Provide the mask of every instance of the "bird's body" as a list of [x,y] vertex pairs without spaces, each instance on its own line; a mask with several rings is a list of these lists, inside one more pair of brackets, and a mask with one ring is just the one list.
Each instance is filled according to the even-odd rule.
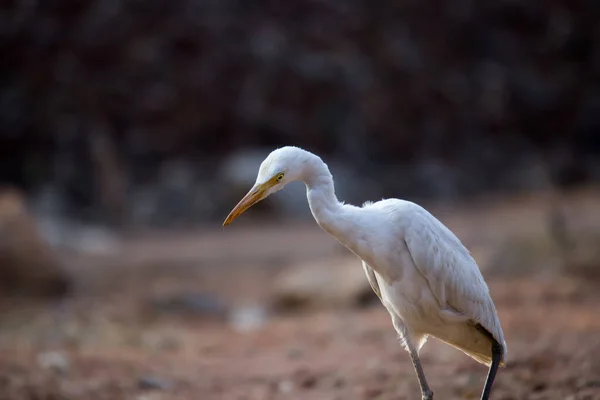
[[[489,337],[476,325],[479,325],[503,346],[506,355],[506,346],[498,317],[487,286],[475,262],[467,249],[450,230],[426,210],[413,202],[396,199],[387,199],[373,203],[367,203],[362,207],[342,204],[338,214],[343,218],[321,223],[318,212],[311,207],[320,226],[335,237],[362,260],[369,282],[390,314],[398,317],[403,324],[411,328],[413,339],[419,349],[425,342],[429,334],[459,349],[475,359],[489,366],[492,354]],[[353,235],[335,234],[342,229],[346,232],[353,232]],[[340,220],[347,226],[339,227]]]
[[364,270],[373,289],[390,314],[394,325],[413,361],[425,399],[431,399],[433,394],[427,385],[418,357],[418,351],[426,341],[428,336],[432,336],[462,351],[476,360],[491,367],[483,398],[487,398],[498,366],[504,364],[507,349],[498,316],[487,286],[476,263],[460,240],[443,224],[421,206],[405,200],[387,199],[357,207],[339,202],[335,196],[333,179],[325,163],[316,155],[296,147],[284,147],[271,153],[261,166],[255,186],[230,214],[224,224],[229,223],[251,205],[280,189],[289,181],[300,180],[306,182],[309,207],[319,226],[334,237],[362,260]]
[[[356,253],[363,261],[363,268],[373,270],[372,276],[367,270],[367,276],[373,286],[377,285],[382,303],[392,315],[397,315],[404,324],[410,327],[415,342],[419,349],[425,342],[429,334],[461,350],[478,361],[490,366],[492,356],[489,335],[501,344],[505,343],[499,320],[487,287],[473,258],[457,237],[438,220],[423,208],[412,202],[393,199],[367,205],[364,209],[367,214],[374,209],[372,220],[390,228],[385,231],[393,231],[396,239],[388,240],[375,236],[367,240],[372,244],[369,251]],[[375,215],[387,215],[383,219]],[[490,333],[485,334],[481,328]]]

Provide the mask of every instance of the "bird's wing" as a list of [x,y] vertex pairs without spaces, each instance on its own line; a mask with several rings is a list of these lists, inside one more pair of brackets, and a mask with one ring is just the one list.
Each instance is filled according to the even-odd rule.
[[425,211],[414,216],[404,232],[404,242],[418,271],[425,277],[433,294],[439,302],[440,310],[460,318],[478,323],[490,333],[501,345],[505,346],[504,338],[495,307],[489,293],[488,287],[484,280],[476,263],[467,249],[453,233],[432,215]]
[[368,280],[373,290],[378,297],[382,300],[382,298],[380,290],[375,274],[373,270],[367,263],[363,261],[362,264]]

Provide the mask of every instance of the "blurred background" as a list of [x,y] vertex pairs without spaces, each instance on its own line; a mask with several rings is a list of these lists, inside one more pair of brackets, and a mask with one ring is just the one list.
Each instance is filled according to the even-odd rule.
[[[292,144],[317,153],[330,165],[339,199],[356,204],[393,196],[421,203],[452,229],[471,250],[489,284],[507,336],[510,365],[498,375],[495,393],[497,399],[600,399],[600,334],[598,313],[600,267],[600,3],[593,1],[501,1],[484,5],[471,0],[454,0],[438,5],[414,1],[288,1],[182,0],[175,3],[155,0],[21,0],[0,5],[0,255],[0,399],[254,399],[413,399],[419,390],[408,357],[400,347],[387,314],[372,292],[357,260],[313,223],[302,184],[294,184],[253,208],[224,231],[219,224],[254,182],[259,164],[274,148]],[[435,393],[445,399],[479,398],[486,369],[455,350],[432,340],[423,351],[424,367]]]

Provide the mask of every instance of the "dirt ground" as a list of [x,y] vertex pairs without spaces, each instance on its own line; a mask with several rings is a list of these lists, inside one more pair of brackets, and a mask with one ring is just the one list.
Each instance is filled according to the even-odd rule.
[[[2,303],[0,326],[0,400],[134,399],[139,400],[185,399],[222,400],[281,400],[420,399],[420,394],[410,359],[400,346],[386,311],[377,303],[364,306],[270,315],[263,326],[247,332],[236,330],[218,305],[208,302],[201,308],[157,306],[157,300],[174,293],[204,293],[233,307],[259,304],[268,298],[274,273],[298,260],[341,256],[340,246],[312,225],[287,226],[281,222],[267,229],[242,223],[229,231],[216,228],[192,235],[156,236],[129,239],[126,251],[113,259],[89,261],[72,256],[78,270],[79,285],[74,295],[56,304]],[[496,399],[600,399],[600,293],[598,280],[540,272],[514,275],[485,273],[501,319],[508,346],[508,364],[498,374],[492,397]],[[425,372],[437,399],[478,399],[488,370],[453,348],[431,339],[421,352]],[[454,225],[468,244],[490,223],[488,213],[481,217],[473,210],[470,219],[456,216],[464,225]],[[166,250],[158,255],[160,245]]]

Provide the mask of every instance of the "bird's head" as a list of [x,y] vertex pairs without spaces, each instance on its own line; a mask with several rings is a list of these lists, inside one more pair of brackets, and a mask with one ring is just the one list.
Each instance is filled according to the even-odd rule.
[[302,179],[307,159],[308,152],[296,147],[288,146],[277,149],[270,153],[260,166],[255,184],[233,209],[224,221],[223,226],[227,226],[235,219],[250,207],[272,194],[280,190],[288,183]]

